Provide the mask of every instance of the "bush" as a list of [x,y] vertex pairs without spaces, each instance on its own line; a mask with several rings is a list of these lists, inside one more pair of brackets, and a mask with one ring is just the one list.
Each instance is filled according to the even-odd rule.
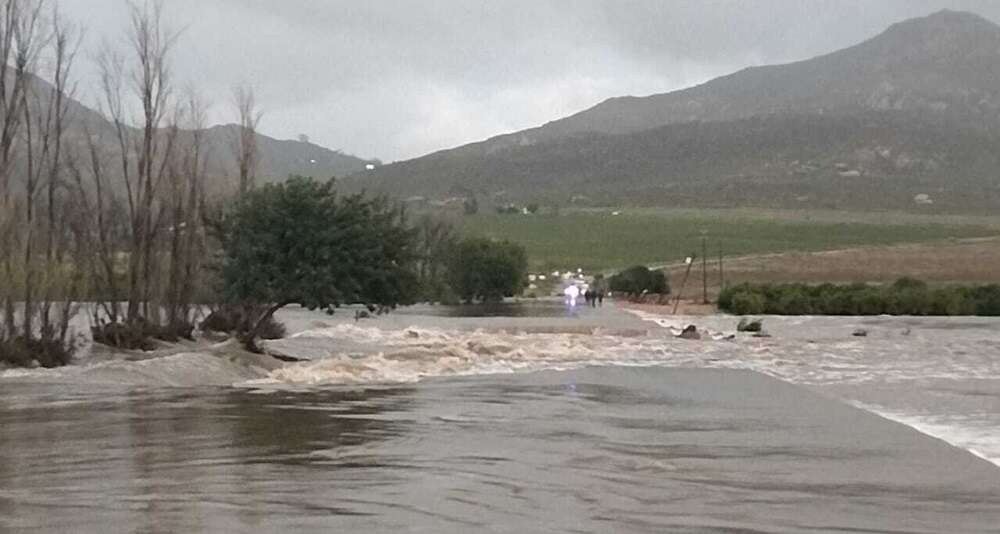
[[159,325],[149,325],[147,334],[156,339],[168,342],[177,342],[183,339],[194,341],[194,331],[195,327],[193,323],[186,321],[181,321],[175,323],[161,326]]
[[755,315],[765,313],[765,300],[762,295],[748,291],[742,291],[732,295],[730,307],[726,310],[737,315]]
[[77,347],[70,343],[63,343],[56,339],[26,339],[23,335],[0,343],[0,362],[19,367],[29,367],[36,364],[48,368],[60,367],[70,363]]
[[976,313],[976,308],[975,304],[968,296],[967,292],[960,288],[941,288],[931,292],[929,300],[930,302],[930,314],[941,316],[971,315]]
[[884,287],[862,284],[809,286],[801,284],[743,284],[724,290],[719,296],[719,306],[721,310],[740,315],[764,313],[786,315],[818,314],[839,315],[877,315],[882,314],[905,315],[1000,315],[1000,285],[991,285],[968,287],[954,286],[931,289],[924,282],[910,278],[902,278],[891,285]]
[[608,284],[610,291],[634,295],[638,295],[643,293],[670,294],[670,288],[667,277],[662,270],[651,270],[641,264],[629,268],[610,277]]
[[777,302],[777,306],[784,314],[791,315],[808,315],[814,313],[813,298],[805,291],[799,287],[793,287],[788,290],[783,292]]
[[91,327],[93,342],[125,350],[142,350],[146,351],[155,349],[155,345],[151,340],[149,324],[144,321],[138,321],[130,323],[123,323],[119,322],[103,323]]
[[159,325],[143,320],[125,323],[117,322],[101,323],[96,326],[91,327],[93,342],[113,347],[128,350],[153,350],[157,347],[152,340],[156,339],[168,342],[177,342],[183,339],[194,340],[194,325],[186,320],[167,325]]
[[910,277],[903,277],[896,280],[891,286],[893,290],[898,291],[910,290],[911,291],[927,291],[927,286],[926,282]]
[[1000,285],[996,284],[989,284],[991,285],[980,286],[967,290],[968,297],[971,302],[976,315],[989,316],[1000,316]]
[[[250,331],[252,317],[257,317],[265,311],[259,307],[253,308],[231,305],[220,308],[211,312],[200,325],[201,329],[207,331],[230,333],[239,336],[246,335]],[[273,316],[269,316],[262,324],[258,333],[260,339],[271,340],[284,338],[287,334],[287,330],[284,324],[276,320]]]

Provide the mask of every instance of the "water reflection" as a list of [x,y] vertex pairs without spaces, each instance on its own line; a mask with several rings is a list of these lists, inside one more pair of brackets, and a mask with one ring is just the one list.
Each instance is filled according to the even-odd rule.
[[480,303],[444,306],[440,305],[434,306],[421,305],[401,308],[394,313],[407,316],[458,317],[531,317],[546,318],[574,316],[578,311],[556,300]]
[[999,475],[984,469],[990,465],[879,418],[755,373],[690,369],[596,368],[576,370],[429,380],[414,386],[265,391],[228,388],[158,389],[55,389],[40,385],[11,385],[0,394],[0,531],[131,532],[392,532],[396,531],[465,532],[489,529],[519,532],[829,531],[978,532],[1000,520]]
[[[384,463],[373,452],[375,443],[405,435],[408,387],[266,393],[229,389],[167,390],[68,393],[60,399],[30,393],[31,386],[17,386],[19,393],[0,396],[0,530],[39,527],[70,531],[105,531],[110,516],[126,531],[160,532],[240,530],[240,525],[260,525],[267,513],[294,514],[293,510],[322,510],[324,514],[357,514],[354,510],[321,502],[330,485],[349,477],[338,472],[361,467],[378,467]],[[45,512],[54,504],[59,504],[58,513]],[[364,455],[350,452],[363,449]]]

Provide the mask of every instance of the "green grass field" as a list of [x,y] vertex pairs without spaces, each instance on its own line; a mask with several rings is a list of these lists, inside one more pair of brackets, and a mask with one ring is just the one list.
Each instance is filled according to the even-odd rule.
[[530,216],[483,214],[459,218],[458,225],[462,234],[507,239],[523,244],[527,249],[533,272],[582,268],[590,272],[614,270],[635,264],[651,264],[676,262],[691,254],[700,254],[702,234],[707,237],[710,258],[718,257],[720,242],[726,257],[792,251],[813,251],[865,246],[1000,235],[1000,219],[980,217],[942,217],[901,214],[854,214],[839,212],[784,212],[741,210],[697,210],[644,209],[622,211],[616,216],[609,210],[580,210]]

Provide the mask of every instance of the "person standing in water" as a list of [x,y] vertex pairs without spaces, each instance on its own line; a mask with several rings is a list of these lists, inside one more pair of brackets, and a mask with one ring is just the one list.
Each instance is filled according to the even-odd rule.
[[605,286],[605,280],[603,274],[597,274],[594,279],[594,296],[596,305],[603,306],[603,301],[606,289]]

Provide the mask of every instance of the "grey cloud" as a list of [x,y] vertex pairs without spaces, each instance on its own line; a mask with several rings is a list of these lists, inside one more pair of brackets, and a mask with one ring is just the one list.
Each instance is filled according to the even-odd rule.
[[[590,106],[613,95],[664,93],[751,65],[799,60],[847,46],[876,34],[893,22],[945,8],[969,10],[1000,21],[1000,3],[989,0],[760,0],[661,0],[361,1],[293,0],[168,0],[165,7],[170,24],[184,31],[174,61],[179,83],[196,87],[214,103],[212,119],[220,122],[232,120],[227,104],[232,85],[247,82],[256,88],[265,116],[262,131],[281,138],[307,132],[315,142],[368,157],[401,159],[546,122]],[[123,0],[56,0],[65,14],[87,27],[87,47],[93,49],[102,37],[119,34],[127,22]],[[85,88],[93,79],[93,66],[83,61],[77,74]]]

